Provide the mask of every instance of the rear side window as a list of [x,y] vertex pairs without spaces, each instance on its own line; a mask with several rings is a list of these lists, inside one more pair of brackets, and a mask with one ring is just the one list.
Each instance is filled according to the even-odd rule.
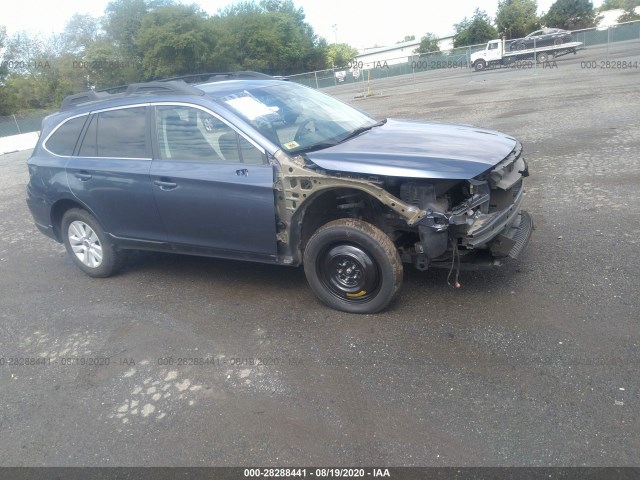
[[71,156],[73,153],[81,131],[87,118],[87,114],[83,116],[74,118],[67,121],[60,126],[46,142],[46,148],[50,151],[58,155],[65,156]]
[[147,120],[146,107],[134,107],[97,113],[93,115],[84,135],[78,156],[89,157],[136,158],[150,158],[147,149]]
[[146,140],[146,107],[137,107],[103,112],[98,113],[97,134],[97,156],[102,157],[131,158],[148,158]]

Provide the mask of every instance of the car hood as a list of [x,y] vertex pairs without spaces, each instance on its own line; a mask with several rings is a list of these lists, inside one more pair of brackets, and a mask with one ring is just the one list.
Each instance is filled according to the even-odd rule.
[[501,161],[514,149],[517,143],[515,139],[501,133],[465,125],[420,121],[393,120],[389,119],[385,124],[367,131],[360,135],[335,146],[307,153],[306,157],[319,167],[327,170],[363,174],[406,177],[447,179],[467,179],[475,177]]

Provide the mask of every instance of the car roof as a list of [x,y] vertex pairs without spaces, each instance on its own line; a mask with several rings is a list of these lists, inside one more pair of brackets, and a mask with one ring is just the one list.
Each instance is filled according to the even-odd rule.
[[221,82],[197,84],[196,86],[208,95],[215,94],[222,94],[228,92],[240,90],[247,88],[264,87],[282,84],[284,81],[274,78],[273,79],[259,80],[230,80]]
[[[147,82],[115,87],[97,91],[91,90],[67,96],[63,101],[60,108],[60,112],[84,113],[97,107],[104,108],[121,106],[133,103],[138,103],[142,97],[145,101],[174,100],[186,97],[200,97],[209,94],[247,88],[251,86],[275,84],[281,83],[283,81],[270,76],[256,72],[226,72],[220,73],[199,74],[180,77],[175,77],[158,81]],[[193,84],[187,83],[187,79],[195,82]]]

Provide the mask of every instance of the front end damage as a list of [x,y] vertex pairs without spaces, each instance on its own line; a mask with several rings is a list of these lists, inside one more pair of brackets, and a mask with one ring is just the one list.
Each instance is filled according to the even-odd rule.
[[[484,268],[501,265],[506,258],[516,258],[528,242],[533,229],[531,217],[521,209],[524,193],[523,178],[528,176],[528,168],[519,142],[510,154],[495,166],[470,180],[410,178],[349,174],[327,171],[319,168],[302,157],[291,158],[281,151],[277,153],[276,203],[278,214],[278,243],[281,263],[298,265],[303,257],[305,225],[335,207],[334,217],[326,216],[322,221],[343,217],[363,219],[372,223],[385,232],[395,243],[403,263],[411,263],[419,270],[438,267],[451,267],[454,261],[460,269]],[[322,206],[314,209],[313,205],[319,198],[323,199]],[[321,221],[310,230],[321,226]]]
[[522,155],[522,146],[518,143],[508,157],[488,171],[472,179],[454,184],[450,181],[429,183],[409,182],[403,184],[400,189],[400,198],[427,213],[417,224],[419,241],[403,251],[403,260],[412,262],[417,269],[424,270],[430,267],[449,267],[457,255],[460,268],[480,268],[500,265],[505,258],[516,258],[529,241],[533,228],[533,223],[529,214],[521,209],[524,193],[523,177],[528,176],[528,166]]

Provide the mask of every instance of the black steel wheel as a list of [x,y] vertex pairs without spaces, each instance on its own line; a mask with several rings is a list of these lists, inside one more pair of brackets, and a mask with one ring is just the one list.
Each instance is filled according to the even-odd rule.
[[322,302],[335,309],[351,313],[375,313],[386,307],[396,294],[402,282],[402,264],[395,246],[389,237],[375,226],[363,221],[351,219],[340,219],[328,223],[319,229],[308,242],[304,254],[304,268],[307,279],[313,291]]

